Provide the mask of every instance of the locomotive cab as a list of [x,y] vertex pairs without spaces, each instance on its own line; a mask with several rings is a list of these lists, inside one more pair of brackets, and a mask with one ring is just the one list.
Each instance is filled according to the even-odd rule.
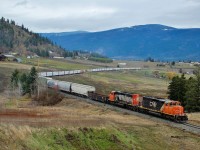
[[163,111],[165,114],[176,115],[180,115],[184,113],[183,111],[183,107],[181,105],[180,107],[180,102],[174,101],[168,101],[170,102],[166,102],[164,105],[164,107]]
[[174,119],[178,121],[187,120],[187,117],[185,113],[184,114],[184,109],[182,105],[181,107],[181,103],[178,101],[173,101],[169,100],[171,101],[166,101],[166,102],[163,107],[162,112],[162,113],[167,115],[174,116]]

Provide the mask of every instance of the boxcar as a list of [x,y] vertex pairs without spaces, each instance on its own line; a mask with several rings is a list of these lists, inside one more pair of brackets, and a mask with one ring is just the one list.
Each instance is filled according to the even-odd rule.
[[101,94],[93,92],[88,92],[88,98],[94,100],[102,102],[107,102],[108,100],[108,96],[106,95]]

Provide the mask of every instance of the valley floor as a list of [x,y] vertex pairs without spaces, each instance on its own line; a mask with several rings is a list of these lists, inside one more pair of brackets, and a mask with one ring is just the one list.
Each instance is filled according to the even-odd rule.
[[[14,69],[19,69],[24,72],[30,69],[33,63],[31,61],[31,65],[25,64],[16,64],[8,62],[0,63],[0,146],[0,150],[28,150],[26,149],[35,150],[73,149],[88,150],[125,150],[129,149],[144,150],[154,150],[173,149],[178,150],[182,149],[189,150],[198,150],[200,143],[200,135],[193,134],[177,128],[173,128],[163,123],[116,111],[90,104],[89,103],[69,98],[65,98],[59,103],[53,106],[38,106],[33,103],[29,97],[20,97],[17,93],[17,91],[9,91],[9,83],[10,77]],[[141,94],[152,94],[160,96],[166,96],[167,87],[168,83],[162,79],[158,79],[148,75],[151,71],[150,69],[144,72],[122,72],[114,73],[110,72],[104,73],[84,74],[79,76],[59,77],[60,80],[75,81],[79,83],[90,84],[97,87],[97,91],[106,94],[116,88],[119,90],[133,91],[135,90]],[[80,63],[76,64],[64,63],[61,66],[59,61],[51,60],[41,60],[44,66],[40,66],[40,70],[49,70],[48,65],[52,67],[51,69],[65,69],[70,67],[78,69],[82,67]],[[190,122],[196,124],[200,125],[200,113],[190,113],[189,118]],[[88,68],[89,66],[84,67]]]

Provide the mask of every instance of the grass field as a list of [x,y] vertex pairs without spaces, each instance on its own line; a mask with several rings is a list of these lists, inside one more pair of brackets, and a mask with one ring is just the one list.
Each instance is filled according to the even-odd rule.
[[33,65],[34,66],[38,66],[42,68],[40,69],[53,70],[69,70],[84,69],[93,68],[93,66],[92,66],[88,64],[89,65],[84,65],[80,63],[74,63],[66,60],[60,59],[54,59],[38,58],[28,59],[26,58],[22,58],[23,62],[23,64]]
[[[25,105],[19,101],[18,108],[7,106],[6,108],[0,110],[0,141],[2,150],[7,149],[81,149],[87,149],[91,150],[95,149],[104,150],[117,149],[115,150],[128,149],[144,150],[181,149],[199,149],[200,140],[199,136],[174,128],[168,126],[164,124],[135,116],[115,111],[72,99],[66,98],[60,103],[52,107],[31,107],[21,108]],[[7,114],[13,114],[8,116]]]
[[167,95],[167,91],[168,81],[164,79],[160,79],[148,76],[146,76],[144,71],[119,71],[115,72],[106,72],[92,73],[88,73],[80,75],[70,76],[56,77],[56,79],[62,80],[71,81],[79,83],[92,85],[96,87],[97,91],[97,92],[105,94],[107,94],[112,91],[124,91],[134,93],[138,93],[142,95],[148,95],[166,97]]
[[[10,149],[23,150],[27,149],[36,150],[59,149],[102,150],[125,150],[129,149],[144,150],[169,150],[173,149],[198,150],[200,143],[200,136],[171,127],[163,123],[157,122],[120,112],[119,112],[70,98],[66,98],[54,106],[37,106],[32,103],[31,99],[27,97],[22,97],[14,91],[10,93],[8,86],[11,74],[16,68],[24,72],[29,71],[33,64],[37,66],[37,59],[26,60],[23,64],[17,64],[9,62],[0,62],[0,137],[0,150]],[[157,78],[152,75],[152,71],[159,70],[163,72],[169,71],[162,68],[157,68],[155,63],[151,63],[127,62],[129,67],[137,67],[146,65],[150,66],[144,70],[138,71],[98,72],[100,73],[88,73],[77,75],[61,77],[56,77],[57,79],[92,85],[96,87],[98,93],[108,94],[111,90],[117,90],[138,93],[142,95],[149,95],[166,97],[167,88],[168,84],[168,80],[161,78]],[[40,59],[40,70],[81,69],[102,67],[105,64],[96,63],[93,65],[86,61],[82,63],[75,60],[63,62],[59,60]],[[200,113],[193,113],[189,115],[190,122],[199,124]],[[118,62],[114,62],[109,66],[115,66]]]

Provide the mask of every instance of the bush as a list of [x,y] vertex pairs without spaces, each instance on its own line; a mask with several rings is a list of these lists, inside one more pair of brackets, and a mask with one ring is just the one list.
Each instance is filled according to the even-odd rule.
[[36,102],[37,105],[46,106],[52,106],[60,102],[61,102],[64,97],[64,96],[59,93],[58,91],[50,90],[45,90],[47,91],[43,91],[38,95],[40,96],[35,96],[33,97],[33,101]]

